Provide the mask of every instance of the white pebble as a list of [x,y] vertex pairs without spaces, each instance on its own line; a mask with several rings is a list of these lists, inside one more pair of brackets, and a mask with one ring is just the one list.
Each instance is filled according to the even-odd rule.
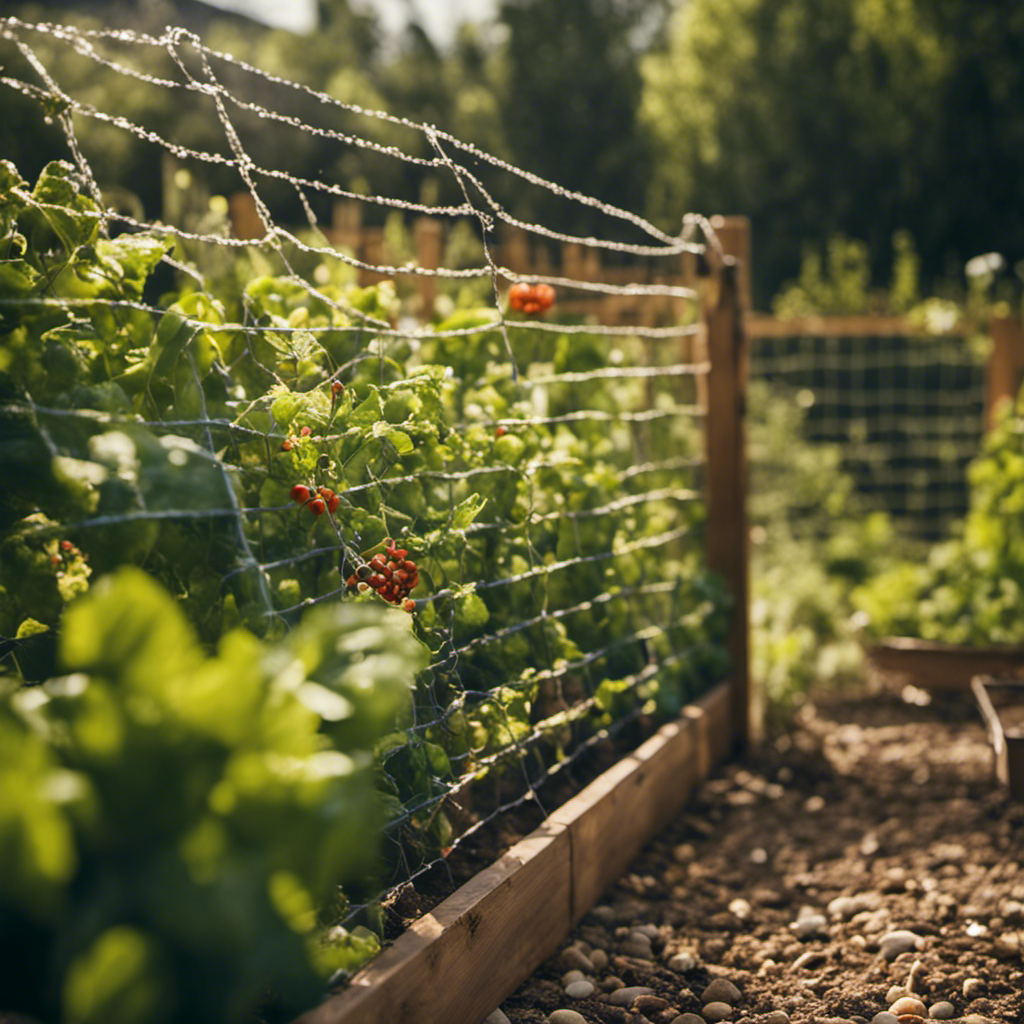
[[574,969],[564,973],[561,978],[561,982],[564,987],[576,981],[583,980],[585,976],[584,972],[578,969]]
[[557,1009],[551,1013],[548,1017],[549,1024],[587,1024],[586,1020],[581,1014],[574,1010],[568,1009]]
[[955,1009],[952,1003],[945,1001],[938,1001],[929,1008],[928,1015],[931,1019],[942,1020],[952,1019],[955,1014]]
[[768,859],[768,853],[764,848],[758,847],[750,851],[750,861],[756,865],[763,865],[767,863]]
[[660,935],[659,929],[654,924],[641,924],[632,929],[634,933],[638,933],[646,937],[651,940],[657,939]]
[[921,947],[922,941],[920,937],[912,931],[900,929],[884,934],[880,940],[880,950],[883,957],[889,962],[901,954]]
[[882,1011],[874,1015],[871,1021],[871,1024],[898,1024],[898,1019],[895,1014],[888,1011]]
[[886,1003],[891,1005],[899,999],[910,995],[909,990],[903,986],[891,986],[886,995]]
[[593,983],[585,979],[581,979],[573,982],[565,987],[565,992],[568,997],[575,999],[587,998],[595,992],[595,987]]
[[802,915],[788,926],[797,938],[804,939],[820,936],[826,934],[828,930],[828,922],[824,915],[813,913]]
[[626,986],[616,990],[609,996],[609,1002],[613,1005],[628,1007],[638,997],[642,995],[648,995],[653,993],[653,989],[645,986]]
[[697,964],[697,957],[691,952],[687,951],[683,951],[675,954],[668,960],[667,965],[669,969],[680,972],[685,972],[693,969]]
[[490,1013],[481,1024],[510,1024],[509,1018],[507,1016],[499,1007]]
[[965,999],[971,1000],[983,994],[986,988],[985,982],[978,978],[971,977],[966,979],[963,983],[962,988],[962,993]]
[[813,795],[807,799],[804,805],[804,810],[809,813],[817,813],[824,809],[825,805],[825,799],[819,795]]
[[746,920],[752,915],[752,909],[751,904],[745,899],[741,898],[737,898],[728,903],[728,910],[735,916],[741,920]]

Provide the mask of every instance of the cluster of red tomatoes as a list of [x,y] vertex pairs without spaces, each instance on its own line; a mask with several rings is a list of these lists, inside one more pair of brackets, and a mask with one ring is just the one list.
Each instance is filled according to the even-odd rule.
[[331,488],[320,486],[315,493],[307,486],[303,484],[295,484],[292,488],[290,493],[291,499],[301,506],[305,506],[314,516],[319,516],[327,512],[333,515],[340,503],[340,499]]
[[553,305],[555,298],[555,291],[552,286],[545,283],[530,285],[520,281],[511,287],[508,294],[509,305],[511,309],[530,315],[534,315],[545,312]]
[[82,552],[70,540],[60,540],[58,553],[51,556],[51,563],[54,567],[59,569],[64,567],[68,562],[75,558],[85,558]]
[[346,581],[350,593],[367,593],[372,589],[386,601],[401,606],[405,611],[412,612],[416,603],[407,596],[418,584],[418,566],[408,556],[408,550],[397,547],[389,538],[387,542],[387,556],[380,554],[374,555],[366,565],[362,565]]

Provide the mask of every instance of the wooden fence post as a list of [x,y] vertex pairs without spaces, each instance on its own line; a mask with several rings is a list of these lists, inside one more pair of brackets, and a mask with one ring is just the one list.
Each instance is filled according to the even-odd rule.
[[708,566],[723,578],[734,599],[728,642],[733,690],[734,735],[741,744],[760,737],[762,717],[760,703],[751,687],[749,645],[749,534],[746,509],[747,480],[745,442],[745,414],[748,361],[740,264],[732,255],[721,256],[709,251],[702,275],[701,311],[703,339],[710,366],[703,392],[706,415],[706,493],[707,515],[706,538]]
[[359,257],[361,253],[363,205],[361,201],[352,199],[340,199],[335,201],[332,211],[332,225],[330,235],[331,242],[336,246],[349,249],[355,257]]
[[[414,238],[417,263],[421,268],[435,270],[440,267],[442,252],[442,226],[434,217],[418,217],[414,224]],[[433,312],[436,295],[437,278],[432,275],[419,275],[416,280],[421,306],[421,315],[428,320]]]
[[990,322],[990,332],[993,345],[986,369],[985,429],[990,430],[994,424],[997,407],[1005,401],[1014,401],[1020,389],[1024,373],[1024,326],[1018,317],[994,317]]

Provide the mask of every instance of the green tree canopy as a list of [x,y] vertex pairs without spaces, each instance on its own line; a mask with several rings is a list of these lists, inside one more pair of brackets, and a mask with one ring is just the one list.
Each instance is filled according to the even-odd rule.
[[966,0],[691,0],[677,12],[666,51],[645,61],[643,119],[657,143],[649,203],[654,214],[669,223],[685,208],[750,214],[755,224],[756,279],[762,286],[762,300],[797,269],[803,244],[840,232],[866,239],[878,270],[884,268],[896,229],[909,227],[925,256],[925,275],[935,277],[978,251],[999,247],[1019,252],[1024,236],[1005,214],[1024,186],[1024,107],[1010,100],[1024,89],[1024,64],[1012,58],[1024,39],[1024,7],[1007,0],[982,5]]

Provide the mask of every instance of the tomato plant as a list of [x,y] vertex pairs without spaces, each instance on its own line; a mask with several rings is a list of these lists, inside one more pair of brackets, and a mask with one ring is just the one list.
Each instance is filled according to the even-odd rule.
[[[0,305],[0,447],[11,482],[0,517],[0,622],[11,694],[28,681],[44,696],[59,671],[81,673],[83,718],[94,702],[119,723],[131,686],[116,664],[70,656],[67,638],[104,579],[128,565],[158,582],[189,629],[174,642],[234,666],[196,669],[196,686],[211,674],[254,687],[264,664],[330,664],[333,682],[294,675],[314,715],[306,724],[324,750],[369,764],[385,827],[394,839],[372,860],[380,882],[440,855],[454,840],[444,798],[459,784],[495,773],[517,778],[558,761],[578,741],[631,716],[672,713],[725,671],[726,597],[699,557],[703,508],[679,470],[701,450],[690,394],[616,371],[646,359],[645,341],[583,330],[540,330],[523,319],[499,328],[494,309],[466,308],[411,334],[398,330],[395,292],[389,282],[362,289],[326,262],[315,268],[315,287],[261,256],[261,273],[197,274],[156,304],[146,282],[167,251],[182,265],[199,258],[185,242],[148,232],[105,238],[99,208],[79,191],[70,166],[51,163],[31,188],[10,163],[0,163],[0,281],[12,300]],[[153,978],[166,948],[144,928],[102,919],[115,932],[83,935],[76,954],[98,964],[127,942]],[[298,860],[275,866],[270,905],[308,939],[306,907],[322,898],[324,887],[305,882]],[[305,837],[322,828],[377,835],[374,821],[317,789],[294,827]],[[215,758],[198,752],[181,785],[212,788],[229,761],[250,782],[264,777],[232,752],[233,733]],[[182,733],[196,689],[158,700],[155,747]],[[217,865],[222,833],[198,813],[179,841]],[[46,726],[28,741],[48,769],[65,770]],[[376,701],[377,676],[407,679],[407,704]],[[344,609],[334,634],[307,625],[319,606]],[[180,677],[173,659],[152,685],[175,695]],[[123,743],[109,755],[112,778],[132,773]],[[269,695],[265,727],[287,752],[286,719],[275,733]],[[367,895],[371,882],[353,866],[346,890]],[[536,284],[528,300],[550,309],[554,290]],[[113,810],[98,828],[113,836],[122,825]]]

